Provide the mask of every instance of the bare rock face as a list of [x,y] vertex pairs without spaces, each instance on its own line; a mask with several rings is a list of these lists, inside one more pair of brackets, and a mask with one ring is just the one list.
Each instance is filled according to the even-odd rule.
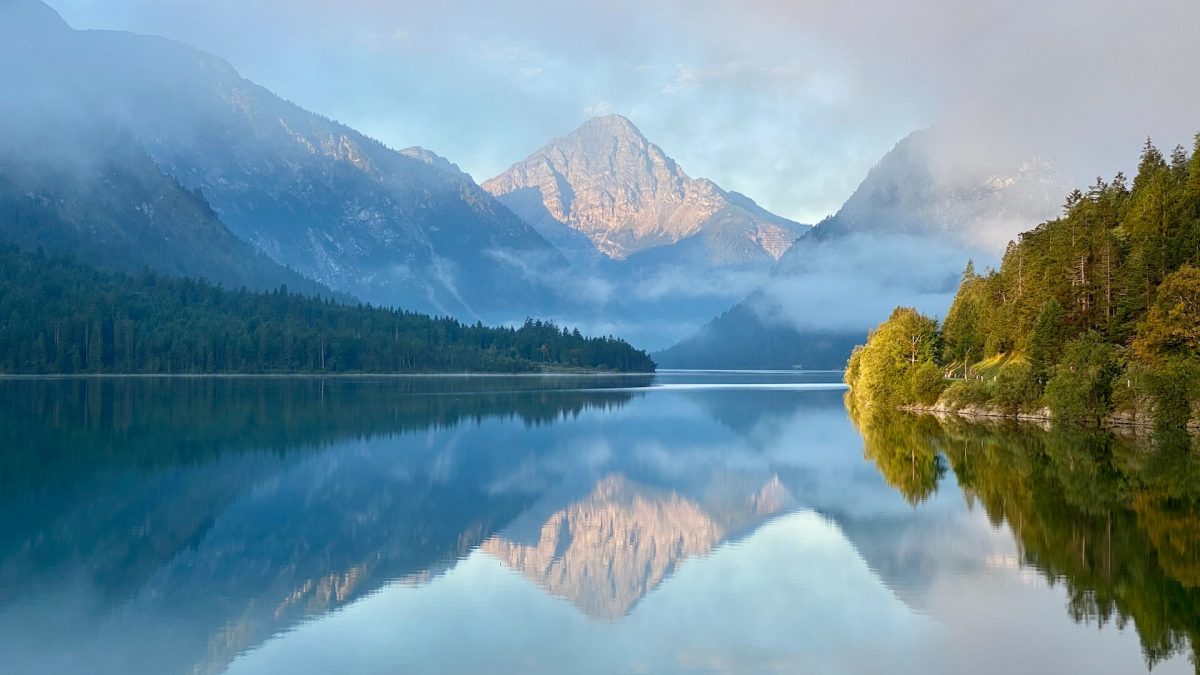
[[691,178],[660,148],[647,140],[630,120],[618,115],[593,118],[566,137],[558,138],[482,186],[554,241],[568,236],[552,230],[565,226],[586,236],[601,254],[620,261],[636,253],[702,236],[713,262],[735,264],[776,260],[807,227],[771,214],[744,196],[726,192],[709,180]]

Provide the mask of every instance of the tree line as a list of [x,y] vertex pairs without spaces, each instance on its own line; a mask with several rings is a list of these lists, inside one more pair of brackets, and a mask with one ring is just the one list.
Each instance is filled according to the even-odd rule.
[[968,264],[953,304],[941,324],[910,309],[900,308],[851,357],[846,376],[859,397],[889,405],[985,406],[1011,413],[1048,410],[1056,418],[1097,421],[1114,415],[1179,427],[1194,419],[1193,408],[1200,400],[1200,133],[1191,155],[1181,146],[1166,156],[1147,140],[1132,186],[1123,174],[1068,195],[1062,216],[1024,233],[1008,246],[999,269],[979,273]]
[[289,292],[285,286],[269,293],[227,289],[201,280],[168,277],[146,270],[135,276],[93,269],[72,258],[19,251],[13,247],[0,247],[0,372],[14,374],[137,373],[271,373],[534,372],[550,369],[580,369],[631,372],[650,372],[656,366],[646,353],[615,337],[588,337],[550,322],[529,319],[520,327],[491,327],[393,309],[339,303]]

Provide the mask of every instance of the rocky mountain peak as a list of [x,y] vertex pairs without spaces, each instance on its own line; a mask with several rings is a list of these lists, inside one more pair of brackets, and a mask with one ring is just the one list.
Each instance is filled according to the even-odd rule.
[[564,239],[563,226],[584,234],[596,249],[608,257],[620,260],[645,250],[677,244],[686,239],[720,229],[720,235],[707,242],[713,260],[720,260],[721,264],[772,261],[778,257],[777,246],[767,250],[757,244],[764,221],[780,231],[783,240],[791,241],[804,227],[770,214],[745,211],[729,194],[707,179],[692,179],[660,147],[650,142],[630,120],[617,114],[590,119],[570,134],[555,139],[500,175],[482,185],[553,241]]
[[618,114],[609,114],[590,118],[573,133],[583,135],[608,136],[620,138],[636,139],[648,143],[645,137],[637,126],[628,118]]

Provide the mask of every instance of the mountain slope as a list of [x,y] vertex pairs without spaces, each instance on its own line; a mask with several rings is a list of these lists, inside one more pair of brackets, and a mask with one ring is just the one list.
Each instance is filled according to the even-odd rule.
[[539,278],[567,270],[567,262],[539,234],[484,192],[467,175],[425,158],[397,152],[347,127],[297,107],[244,78],[221,59],[169,40],[110,31],[73,31],[35,0],[9,0],[6,17],[8,67],[3,70],[5,85],[41,87],[38,108],[62,115],[68,127],[78,115],[107,120],[129,132],[163,170],[189,189],[200,189],[229,228],[276,260],[334,288],[372,302],[475,319],[511,320],[556,307],[563,298]]
[[14,2],[0,6],[0,78],[16,95],[0,98],[0,240],[27,249],[72,254],[89,263],[132,273],[147,267],[171,275],[202,277],[228,287],[265,290],[287,285],[292,291],[330,296],[329,289],[275,263],[229,231],[209,206],[202,194],[183,188],[176,180],[164,175],[145,152],[116,126],[88,116],[86,112],[64,105],[54,82],[39,81],[29,75],[34,68],[27,60],[31,46],[67,28],[55,13],[40,3]]
[[70,254],[95,265],[133,273],[146,267],[170,275],[200,277],[230,288],[273,289],[285,285],[294,292],[331,297],[330,290],[278,264],[229,231],[198,192],[191,192],[161,173],[146,154],[128,149],[108,151],[103,162],[70,168],[47,157],[14,149],[0,140],[0,242],[9,242],[25,249]]
[[618,261],[651,248],[674,245],[695,236],[701,238],[709,263],[722,266],[776,260],[806,227],[767,212],[745,196],[725,191],[707,179],[691,179],[662,149],[647,140],[631,121],[617,114],[593,118],[568,135],[554,140],[500,175],[483,183],[483,187],[552,239],[571,236],[560,232],[564,226],[584,235],[601,254]]
[[[1038,222],[1056,211],[1068,184],[1047,159],[1027,154],[992,156],[984,154],[995,149],[974,149],[957,129],[931,128],[910,133],[880,160],[836,214],[814,227],[813,236],[819,240],[846,236],[856,232],[897,234],[946,240],[963,249],[999,251],[1032,222]],[[799,256],[792,256],[789,264],[799,260]]]
[[654,356],[663,367],[842,368],[853,345],[860,343],[868,328],[895,305],[914,305],[931,314],[944,313],[967,260],[996,261],[1007,242],[1031,224],[1044,220],[1056,213],[1059,196],[1065,193],[1064,181],[1045,160],[1019,156],[976,157],[957,129],[934,128],[909,134],[875,166],[839,211],[817,225],[786,252],[766,282],[743,300],[680,343]]

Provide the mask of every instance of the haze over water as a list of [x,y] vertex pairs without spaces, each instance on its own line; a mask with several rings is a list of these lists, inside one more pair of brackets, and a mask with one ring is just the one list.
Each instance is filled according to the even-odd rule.
[[0,665],[12,673],[601,673],[876,673],[1146,672],[1193,672],[1191,639],[1200,631],[1200,554],[1192,490],[1200,461],[1190,447],[1145,454],[1141,442],[1094,433],[969,426],[916,418],[863,419],[846,412],[838,373],[667,372],[654,376],[579,377],[211,378],[6,380],[0,389]]

